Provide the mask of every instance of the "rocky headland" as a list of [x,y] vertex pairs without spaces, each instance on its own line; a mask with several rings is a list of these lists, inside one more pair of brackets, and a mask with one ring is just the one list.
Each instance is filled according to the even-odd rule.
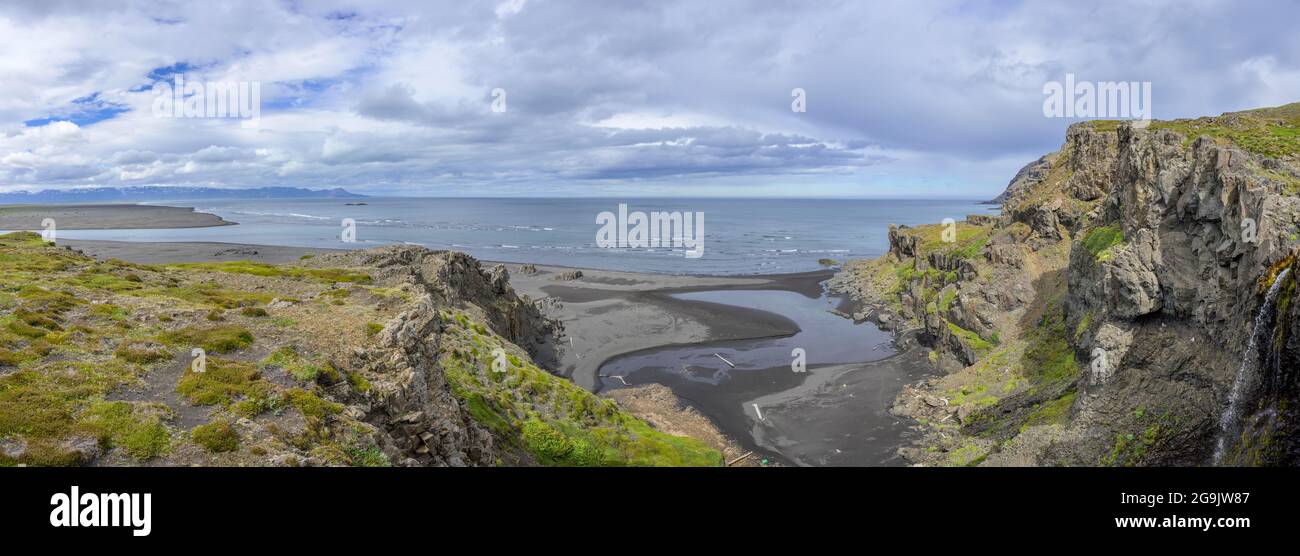
[[848,262],[830,285],[865,304],[864,314],[887,327],[916,330],[930,350],[929,360],[946,374],[905,389],[892,412],[918,420],[923,439],[901,452],[916,465],[1293,465],[1299,462],[1296,411],[1300,343],[1293,331],[1300,318],[1295,302],[1295,256],[1300,239],[1300,103],[1282,107],[1139,125],[1130,122],[1096,121],[1071,125],[1062,148],[1023,167],[1000,197],[1001,216],[973,216],[952,226],[891,227],[889,252],[878,259]]

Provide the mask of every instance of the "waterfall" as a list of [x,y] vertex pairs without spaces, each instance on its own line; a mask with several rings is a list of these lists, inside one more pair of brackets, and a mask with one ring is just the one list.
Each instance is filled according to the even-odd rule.
[[1220,431],[1213,458],[1213,465],[1219,465],[1230,442],[1237,435],[1241,418],[1242,407],[1247,391],[1247,381],[1252,378],[1260,358],[1257,352],[1260,339],[1266,334],[1271,334],[1273,317],[1272,312],[1280,287],[1290,270],[1289,267],[1278,274],[1268,291],[1254,321],[1253,329],[1238,372],[1234,380],[1229,396],[1229,405],[1222,415],[1220,421]]

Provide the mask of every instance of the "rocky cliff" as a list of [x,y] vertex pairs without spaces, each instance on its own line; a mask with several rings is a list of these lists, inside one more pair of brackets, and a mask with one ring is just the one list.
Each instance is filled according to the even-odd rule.
[[[1266,323],[1268,341],[1248,348],[1267,290],[1294,259],[1300,215],[1300,103],[1284,107],[1138,126],[1120,122],[1087,122],[1070,126],[1063,148],[1024,167],[1004,192],[1001,218],[974,217],[954,225],[890,229],[890,252],[880,259],[849,264],[832,285],[867,300],[887,325],[914,326],[933,349],[931,360],[950,374],[906,390],[894,411],[920,419],[927,434],[923,445],[905,450],[911,459],[926,464],[1109,465],[1180,465],[1297,462],[1290,439],[1295,389],[1296,341],[1288,335],[1295,321],[1289,285],[1284,284]],[[1224,420],[1236,382],[1245,381],[1241,417]],[[1220,442],[1228,456],[1214,456]]]

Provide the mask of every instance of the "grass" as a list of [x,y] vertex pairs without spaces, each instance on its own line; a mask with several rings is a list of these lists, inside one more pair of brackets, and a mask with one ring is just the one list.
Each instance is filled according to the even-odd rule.
[[1048,384],[1076,379],[1081,369],[1074,350],[1067,340],[1067,331],[1063,314],[1058,304],[1054,306],[1042,316],[1037,324],[1026,333],[1027,344],[1020,363],[1027,376],[1037,383]]
[[81,419],[81,426],[94,433],[105,447],[120,447],[132,457],[143,460],[163,455],[169,451],[171,439],[170,431],[156,412],[151,413],[140,411],[138,405],[123,401],[97,401],[92,404]]
[[984,352],[990,350],[996,346],[994,342],[986,340],[974,332],[963,328],[951,322],[945,321],[950,332],[959,338],[963,344],[979,352]]
[[262,380],[259,372],[251,364],[209,357],[205,371],[197,374],[191,369],[187,369],[182,377],[177,381],[176,391],[186,399],[196,405],[229,405],[235,401],[265,399],[273,394],[270,384]]
[[259,369],[265,369],[271,367],[283,369],[297,380],[304,382],[314,382],[319,378],[325,378],[331,383],[341,380],[339,373],[330,364],[320,365],[304,358],[291,346],[283,346],[270,354],[258,364]]
[[0,438],[21,438],[27,445],[26,452],[16,458],[0,453],[0,465],[75,465],[80,463],[78,456],[65,445],[64,440],[80,434],[92,434],[103,443],[122,445],[133,455],[148,458],[164,450],[154,440],[159,432],[145,416],[133,413],[130,422],[114,413],[121,410],[101,406],[103,396],[113,388],[135,380],[134,368],[111,360],[105,363],[66,361],[51,362],[38,369],[23,369],[0,376]]
[[230,452],[238,450],[240,439],[238,432],[226,421],[220,420],[208,424],[195,426],[191,433],[191,439],[200,446],[213,453]]
[[368,446],[370,447],[354,449],[351,453],[350,461],[351,465],[358,467],[390,467],[391,463],[386,455],[378,447],[372,446]]
[[1083,247],[1098,260],[1107,260],[1106,254],[1110,248],[1116,245],[1122,244],[1125,240],[1122,230],[1115,226],[1099,226],[1093,228],[1086,233],[1083,239]]
[[957,294],[956,288],[953,288],[942,294],[937,307],[939,311],[946,312],[948,311]]
[[293,266],[259,263],[248,261],[233,261],[227,262],[184,263],[165,265],[169,268],[235,273],[266,277],[280,277],[311,280],[326,283],[345,282],[349,283],[368,284],[372,281],[368,274],[350,271],[343,269],[311,269]]
[[1208,136],[1219,142],[1232,144],[1246,151],[1272,158],[1281,158],[1300,154],[1300,102],[1284,106],[1239,112],[1216,117],[1207,117],[1195,119],[1151,122],[1151,130],[1170,130],[1185,136],[1185,144],[1189,144],[1200,136]]
[[209,353],[218,354],[231,352],[250,346],[254,341],[254,337],[246,328],[236,325],[221,325],[223,326],[205,327],[189,326],[159,335],[159,340],[166,344],[190,347],[199,346]]
[[[464,313],[444,314],[448,326],[442,336],[445,348],[438,361],[456,396],[462,400],[474,418],[494,433],[503,445],[527,452],[541,464],[560,466],[718,466],[722,464],[722,454],[697,440],[665,434],[617,407],[612,401],[600,398],[568,381],[540,369],[526,358],[517,356],[489,329],[470,319]],[[508,349],[506,372],[492,372],[492,353],[497,349]]]
[[148,340],[136,339],[123,341],[114,352],[114,356],[127,362],[139,364],[147,364],[172,358],[172,354],[163,346]]
[[[279,269],[263,265],[224,265],[200,268],[130,264],[119,261],[98,261],[72,251],[47,245],[35,234],[0,234],[0,407],[0,435],[7,451],[0,451],[0,466],[21,465],[45,466],[95,464],[87,443],[136,459],[164,458],[175,451],[176,441],[193,441],[211,451],[237,449],[239,440],[232,426],[234,418],[299,411],[309,426],[304,432],[284,432],[269,418],[265,426],[274,442],[249,448],[249,456],[264,457],[282,441],[329,465],[387,465],[385,456],[317,385],[348,381],[354,391],[365,392],[374,388],[359,372],[344,373],[304,352],[279,350],[288,373],[308,383],[293,389],[265,380],[254,364],[213,356],[254,346],[256,331],[296,324],[287,318],[272,318],[262,306],[276,298],[289,299],[339,282],[366,284],[370,277],[349,270]],[[161,404],[107,400],[115,390],[128,385],[139,386],[151,367],[198,346],[210,353],[203,373],[187,367],[173,386],[184,404],[215,406],[216,421],[182,435],[168,425],[173,410]],[[267,331],[279,345],[293,342],[297,331]],[[240,459],[229,462],[243,464],[257,460]],[[285,284],[283,278],[307,283]]]
[[1066,394],[1054,400],[1037,405],[1022,424],[1020,430],[1022,432],[1032,426],[1054,424],[1063,424],[1068,420],[1069,412],[1077,397],[1077,391],[1072,390]]
[[[1149,127],[1151,131],[1168,130],[1184,136],[1184,147],[1188,146],[1201,136],[1209,137],[1219,143],[1234,145],[1248,152],[1272,158],[1293,157],[1300,153],[1300,102],[1286,105],[1225,114],[1220,116],[1161,121],[1152,121]],[[1113,131],[1118,128],[1119,120],[1097,120],[1090,125],[1098,131]]]

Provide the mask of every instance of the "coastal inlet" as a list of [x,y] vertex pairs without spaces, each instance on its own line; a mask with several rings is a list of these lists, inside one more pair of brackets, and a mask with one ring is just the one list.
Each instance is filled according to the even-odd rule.
[[[856,323],[833,312],[844,300],[825,294],[811,296],[792,291],[734,289],[673,294],[676,300],[739,307],[778,314],[794,321],[799,331],[787,336],[657,347],[613,357],[598,367],[602,390],[652,383],[662,384],[714,421],[723,432],[765,457],[788,464],[811,466],[879,466],[904,464],[895,452],[908,435],[908,422],[890,415],[889,408],[902,386],[925,377],[928,370],[920,350],[897,347],[892,336],[869,322]],[[798,350],[802,350],[804,368],[797,364]]]

